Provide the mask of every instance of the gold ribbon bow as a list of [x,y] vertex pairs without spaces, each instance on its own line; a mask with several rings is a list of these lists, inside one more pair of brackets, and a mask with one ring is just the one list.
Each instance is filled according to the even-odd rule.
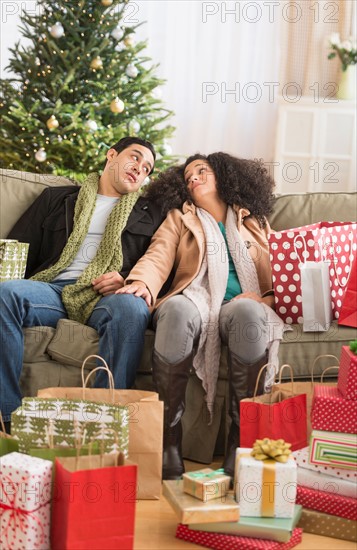
[[252,449],[251,456],[258,460],[263,460],[272,459],[278,462],[285,463],[287,462],[291,453],[290,446],[291,448],[291,443],[286,443],[283,439],[273,440],[266,438],[262,440],[256,440],[254,444]]

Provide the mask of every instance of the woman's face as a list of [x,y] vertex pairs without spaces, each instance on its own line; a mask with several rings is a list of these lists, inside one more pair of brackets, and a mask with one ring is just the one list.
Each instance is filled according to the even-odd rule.
[[213,171],[208,162],[202,159],[197,159],[188,164],[185,170],[184,175],[188,190],[194,203],[198,206],[200,206],[204,200],[210,197],[218,198],[218,196],[215,176]]

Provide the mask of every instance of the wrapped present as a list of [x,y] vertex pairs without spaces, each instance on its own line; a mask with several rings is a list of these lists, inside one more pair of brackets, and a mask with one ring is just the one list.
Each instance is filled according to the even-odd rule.
[[12,550],[20,548],[24,550],[47,550],[50,546],[50,516],[51,498],[52,462],[14,452],[1,458],[0,469],[0,537],[2,550]]
[[[356,254],[356,244],[353,237],[357,230],[357,223],[325,222],[319,222],[305,226],[274,232],[269,235],[270,255],[272,266],[274,291],[276,306],[276,311],[285,322],[290,324],[303,322],[302,310],[301,279],[299,265],[301,260],[315,262],[324,261],[329,263],[329,280],[331,291],[333,318],[338,319],[349,276],[351,271],[353,258]],[[301,239],[294,241],[298,235],[305,238],[307,248],[303,249]]]
[[225,496],[229,489],[230,483],[230,477],[224,474],[224,470],[222,469],[214,471],[210,467],[196,471],[187,473],[183,475],[183,491],[203,501],[207,501]]
[[183,480],[167,480],[163,482],[163,494],[175,512],[180,522],[185,524],[192,523],[208,523],[216,521],[229,521],[233,522],[239,520],[239,507],[232,494],[228,494],[222,498],[204,502],[188,494],[183,491]]
[[179,524],[176,531],[176,538],[215,550],[287,550],[294,547],[302,541],[302,529],[298,528],[294,529],[292,536],[288,542],[281,543],[270,540],[242,537],[234,535],[229,535],[218,533],[214,533],[203,531],[198,531],[192,530],[185,525]]
[[[297,477],[297,466],[292,456],[283,455],[287,459],[279,463],[278,459],[281,455],[275,455],[276,442],[269,440],[262,440],[262,448],[267,454],[256,454],[252,457],[252,449],[246,448],[238,448],[236,452],[236,478],[235,483],[236,499],[240,506],[240,516],[289,518],[293,517],[296,493]],[[277,440],[282,442],[282,446],[286,444],[281,440]]]
[[313,430],[311,436],[309,450],[309,461],[314,464],[334,466],[340,469],[348,469],[355,470],[357,463],[357,435],[355,434],[333,432],[329,431]]
[[296,502],[306,508],[349,519],[356,521],[357,519],[357,500],[353,498],[342,496],[304,487],[298,485],[297,490]]
[[342,346],[338,376],[338,381],[337,386],[339,391],[345,399],[350,400],[357,401],[357,355],[347,346]]
[[299,450],[292,453],[293,456],[299,468],[308,469],[315,472],[323,473],[332,477],[337,478],[343,480],[349,481],[355,484],[357,483],[357,470],[353,470],[341,468],[337,467],[337,465],[331,466],[324,463],[321,464],[311,463],[309,458],[310,450],[309,446]]
[[304,532],[348,541],[357,542],[357,534],[356,523],[355,521],[308,509],[303,509],[298,526],[303,529]]
[[6,239],[0,239],[0,282],[15,279],[22,279],[25,274],[28,253],[29,245],[28,243],[21,243],[16,240]]
[[311,419],[312,429],[321,430],[336,432],[351,433],[356,433],[357,425],[357,401],[348,400],[343,397],[338,388],[324,385],[315,385],[311,413]]
[[78,439],[78,434],[86,433],[87,441],[95,439],[103,441],[105,452],[115,451],[120,449],[127,458],[129,439],[128,411],[127,407],[113,405],[109,403],[96,403],[84,401],[75,401],[63,399],[44,399],[31,397],[22,399],[22,406],[14,411],[11,418],[12,433],[19,441],[19,451],[27,454],[31,448],[42,447],[46,446],[48,442],[48,435],[50,431],[54,446],[66,446],[75,447]]
[[188,527],[193,530],[221,533],[239,536],[240,537],[248,537],[260,539],[265,539],[280,542],[286,542],[290,540],[292,536],[293,530],[297,525],[302,513],[302,508],[300,505],[295,505],[293,518],[241,517],[238,522],[217,522],[206,524],[190,524]]
[[356,482],[348,481],[322,473],[318,471],[315,471],[305,468],[298,467],[297,472],[297,479],[298,485],[316,490],[357,499],[357,486]]

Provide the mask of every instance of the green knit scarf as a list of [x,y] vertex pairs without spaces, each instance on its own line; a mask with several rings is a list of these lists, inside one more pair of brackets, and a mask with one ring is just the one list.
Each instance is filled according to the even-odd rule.
[[[102,296],[94,291],[91,283],[93,279],[107,272],[118,271],[122,268],[123,258],[121,243],[121,234],[126,225],[129,216],[139,196],[139,191],[122,196],[111,212],[107,222],[103,236],[94,259],[86,268],[75,283],[65,286],[62,293],[62,299],[70,319],[83,323],[87,321],[97,303]],[[55,277],[72,263],[88,231],[91,219],[95,208],[99,179],[99,175],[94,173],[89,175],[85,182],[81,186],[75,206],[73,230],[66,244],[58,261],[51,267],[36,274],[31,279],[50,283]]]

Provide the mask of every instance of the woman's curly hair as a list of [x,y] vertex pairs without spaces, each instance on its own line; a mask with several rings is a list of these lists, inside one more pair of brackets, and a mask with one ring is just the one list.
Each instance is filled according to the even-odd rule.
[[174,208],[181,208],[185,201],[192,202],[184,177],[185,168],[193,161],[201,159],[208,162],[216,178],[218,195],[227,205],[237,205],[248,209],[252,215],[257,218],[261,226],[265,225],[267,216],[272,212],[275,199],[273,192],[275,185],[262,160],[241,159],[222,152],[218,152],[207,155],[196,154],[188,158],[184,164],[169,169],[161,173],[145,192],[145,196],[158,201],[162,206],[163,214]]

